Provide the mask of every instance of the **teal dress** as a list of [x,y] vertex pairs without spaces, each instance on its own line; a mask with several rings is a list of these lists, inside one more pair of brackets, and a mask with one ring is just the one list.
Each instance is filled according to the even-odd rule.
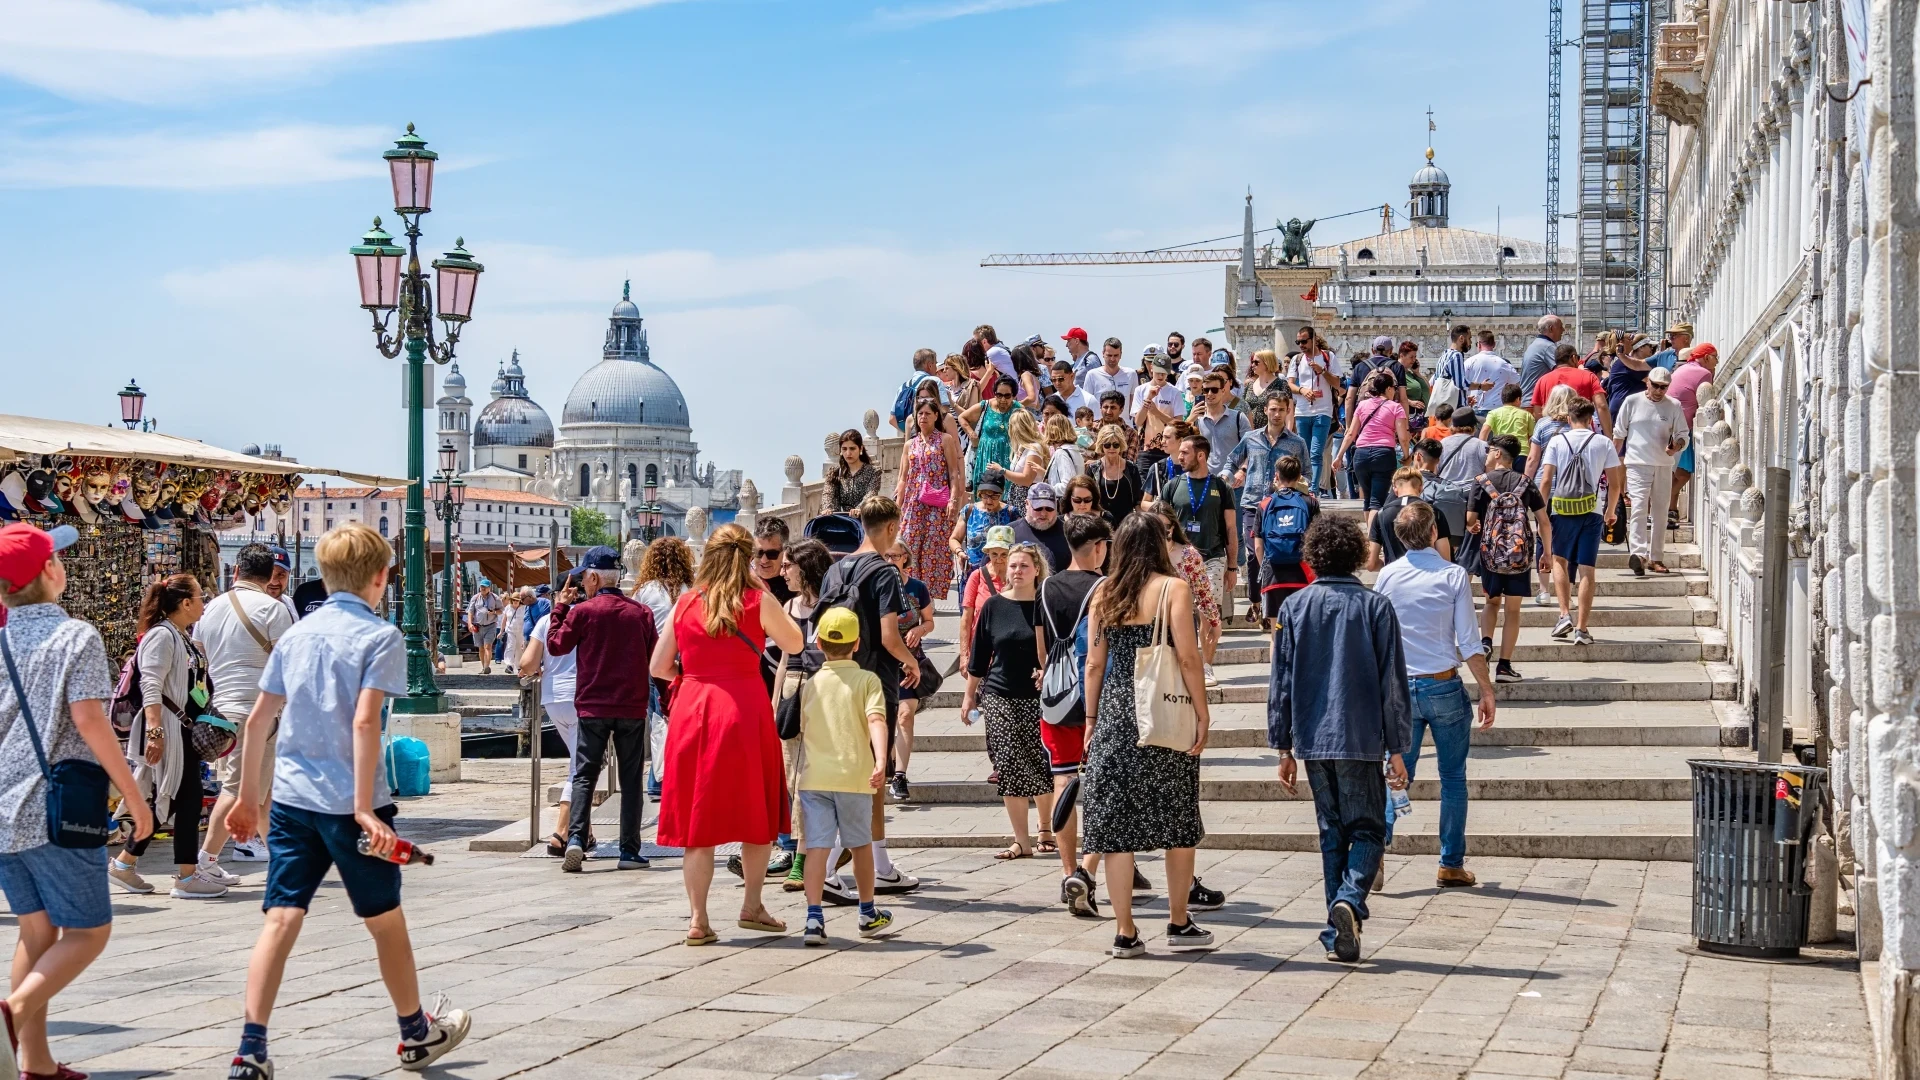
[[1012,409],[1001,413],[989,402],[982,409],[978,439],[974,452],[971,479],[975,488],[987,475],[988,464],[997,464],[1004,470],[1011,464],[1011,448],[1007,425]]

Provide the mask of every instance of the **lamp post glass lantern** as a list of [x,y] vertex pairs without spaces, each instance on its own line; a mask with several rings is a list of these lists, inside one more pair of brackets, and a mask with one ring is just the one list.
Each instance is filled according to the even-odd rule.
[[121,409],[121,421],[129,431],[140,425],[144,409],[145,393],[138,386],[136,380],[130,379],[129,384],[118,393]]
[[[442,294],[438,312],[445,327],[444,342],[435,339],[435,300],[419,258],[420,217],[431,210],[437,156],[409,123],[406,133],[383,156],[389,168],[394,211],[400,218],[406,240],[404,249],[381,226],[380,218],[349,252],[355,258],[362,307],[371,314],[377,350],[389,359],[406,354],[409,483],[404,520],[405,589],[401,621],[408,657],[408,696],[393,701],[394,711],[410,714],[443,712],[444,700],[434,680],[428,645],[426,583],[428,562],[425,505],[428,484],[423,433],[427,359],[441,365],[453,360],[461,326],[470,318],[475,284],[483,268],[460,245],[434,264]],[[458,477],[449,478],[448,503],[454,505]]]

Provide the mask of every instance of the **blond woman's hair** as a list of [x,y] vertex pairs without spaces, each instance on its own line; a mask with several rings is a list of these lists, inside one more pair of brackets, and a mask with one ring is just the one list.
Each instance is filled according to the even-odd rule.
[[1065,417],[1057,414],[1048,418],[1044,427],[1044,437],[1048,446],[1056,446],[1074,443],[1079,435],[1072,422]]
[[365,589],[392,563],[393,551],[388,541],[367,525],[357,522],[347,522],[327,531],[316,544],[315,553],[323,581],[329,593],[347,592],[357,593]]
[[1128,444],[1127,432],[1119,424],[1106,424],[1097,431],[1095,441],[1095,449],[1103,454],[1102,444],[1110,440],[1116,440],[1120,442],[1123,456]]
[[738,627],[746,591],[756,587],[752,580],[753,539],[747,530],[736,524],[730,523],[720,527],[708,538],[693,585],[701,593],[705,618],[704,627],[709,637],[718,638],[734,634]]
[[1039,427],[1032,413],[1023,408],[1015,408],[1007,423],[1007,431],[1014,459],[1016,462],[1021,451],[1028,449],[1043,451],[1044,447]]
[[1278,374],[1279,367],[1277,353],[1271,349],[1262,349],[1254,351],[1252,359],[1257,366],[1264,365],[1265,372],[1271,375]]
[[1553,387],[1543,408],[1543,415],[1548,418],[1558,420],[1564,423],[1569,422],[1571,408],[1575,400],[1579,398],[1578,391],[1573,387],[1564,383]]

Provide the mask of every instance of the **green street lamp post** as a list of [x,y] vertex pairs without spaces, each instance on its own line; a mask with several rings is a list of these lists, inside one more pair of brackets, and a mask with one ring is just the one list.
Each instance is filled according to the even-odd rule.
[[[430,211],[436,155],[409,123],[406,134],[382,155],[389,167],[394,209],[403,223],[408,246],[398,247],[376,217],[371,230],[349,251],[355,258],[362,307],[371,313],[378,350],[391,360],[405,351],[407,368],[409,485],[404,520],[405,590],[401,623],[408,659],[408,696],[392,703],[396,712],[414,714],[444,712],[444,699],[435,682],[427,644],[426,595],[427,542],[424,505],[427,481],[422,430],[426,394],[425,363],[430,355],[437,365],[451,362],[461,328],[469,320],[477,279],[483,269],[456,240],[455,249],[431,264],[438,278],[431,289],[419,261],[420,217]],[[435,340],[433,322],[436,314],[444,325],[444,344]],[[398,324],[389,335],[389,319],[398,311]]]
[[432,496],[443,524],[443,594],[440,651],[444,657],[457,653],[458,620],[456,587],[455,536],[465,497],[466,482],[454,473],[458,455],[451,443],[443,442],[439,451],[441,469],[431,482]]

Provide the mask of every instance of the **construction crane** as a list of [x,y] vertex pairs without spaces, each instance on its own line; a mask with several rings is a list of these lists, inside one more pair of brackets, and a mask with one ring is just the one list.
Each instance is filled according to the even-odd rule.
[[[1243,246],[1234,248],[1211,248],[1195,246],[1233,238],[1232,234],[1188,244],[1142,251],[995,254],[984,257],[979,265],[984,268],[1005,268],[1035,266],[1077,266],[1206,263],[1232,263],[1242,261],[1245,247],[1250,244],[1252,236],[1282,230],[1282,225],[1254,231],[1251,226],[1251,194],[1247,198],[1247,222],[1242,234]],[[1359,210],[1317,219],[1315,223],[1335,220],[1360,213],[1381,212],[1383,216],[1383,231],[1390,230],[1392,207],[1376,205]],[[1269,241],[1257,250],[1256,266],[1277,266],[1273,243]]]

